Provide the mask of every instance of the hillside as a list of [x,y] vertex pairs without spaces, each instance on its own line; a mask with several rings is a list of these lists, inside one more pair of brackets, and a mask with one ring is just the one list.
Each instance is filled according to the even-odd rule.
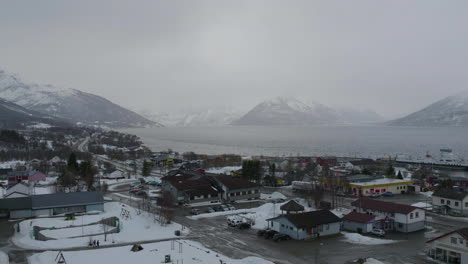
[[426,107],[421,110],[399,119],[388,122],[389,125],[400,126],[455,126],[453,127],[462,126],[468,126],[468,90],[446,98],[436,102]]
[[61,88],[50,85],[28,84],[22,81],[17,77],[0,70],[0,97],[19,105],[27,109],[45,114],[51,116],[67,120],[74,123],[82,123],[88,125],[95,125],[111,127],[134,127],[159,126],[156,122],[151,121],[104,98],[93,94],[87,93],[74,89],[69,89]]

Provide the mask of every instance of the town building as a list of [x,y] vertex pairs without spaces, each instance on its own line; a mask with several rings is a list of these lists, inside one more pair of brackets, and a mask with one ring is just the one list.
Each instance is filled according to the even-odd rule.
[[222,191],[220,197],[225,201],[230,202],[238,200],[243,200],[260,199],[260,189],[259,185],[243,179],[226,175],[216,175],[210,174],[212,179],[214,179],[216,183]]
[[377,200],[375,199],[361,198],[351,203],[354,208],[354,211],[375,216],[374,227],[386,230],[393,230],[407,233],[422,230],[425,228],[425,210],[413,206]]
[[439,189],[434,192],[432,196],[433,211],[439,213],[447,215],[462,216],[468,216],[468,192],[460,191],[448,188],[446,189]]
[[328,210],[317,210],[319,211],[314,211],[302,213],[279,215],[278,217],[267,219],[269,228],[283,234],[289,235],[292,239],[301,240],[336,235],[340,233],[341,223],[341,219]]
[[6,193],[4,197],[5,198],[11,198],[26,197],[30,195],[30,189],[29,185],[23,182],[19,182],[15,184],[10,186],[6,189]]
[[382,194],[388,192],[395,194],[402,194],[410,192],[420,192],[418,187],[414,185],[414,181],[409,179],[401,179],[385,178],[363,182],[352,182],[349,184],[351,189],[352,194],[359,196],[369,196],[373,194]]
[[45,181],[47,176],[43,173],[38,171],[25,170],[23,171],[12,171],[8,173],[8,185],[10,186],[15,184],[20,181],[37,182],[41,181]]
[[38,195],[34,195],[27,197],[22,197],[6,199],[0,199],[0,215],[8,217],[12,219],[33,217],[42,216],[50,216],[59,215],[67,213],[84,213],[92,211],[104,211],[104,200],[101,192],[73,192],[67,193],[62,192],[58,193]]
[[163,177],[161,186],[162,190],[171,193],[173,199],[177,204],[194,203],[210,201],[216,201],[220,199],[217,187],[209,178],[202,174],[191,171],[185,171],[178,170],[174,171],[171,171],[168,176]]
[[468,228],[465,227],[445,234],[432,239],[426,242],[428,248],[427,252],[428,256],[435,260],[439,263],[449,263],[468,264]]
[[328,167],[328,168],[337,166],[338,162],[336,157],[317,157],[316,159],[316,163],[322,167]]
[[343,217],[343,229],[346,230],[361,233],[367,233],[371,231],[373,229],[376,216],[368,214],[356,212],[357,211],[353,211]]
[[378,166],[378,165],[374,160],[370,159],[361,159],[357,160],[352,160],[347,162],[345,166],[346,168],[350,170],[357,171],[361,172],[365,170],[375,170]]

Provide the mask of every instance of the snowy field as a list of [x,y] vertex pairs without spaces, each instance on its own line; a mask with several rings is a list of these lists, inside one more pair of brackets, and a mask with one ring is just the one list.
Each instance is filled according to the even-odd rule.
[[[41,233],[49,238],[62,239],[84,235],[90,235],[102,233],[105,231],[104,226],[101,224],[98,224],[94,225],[80,227],[76,227],[64,229],[60,229],[42,230]],[[110,230],[114,228],[115,227],[109,226],[108,226],[106,230]]]
[[353,233],[343,232],[342,233],[344,237],[343,241],[350,243],[364,245],[379,245],[390,244],[400,242],[397,240],[392,240],[375,238],[361,235],[357,233]]
[[[257,257],[248,257],[244,259],[237,260],[226,257],[203,247],[200,243],[186,240],[178,240],[174,242],[171,241],[147,244],[142,244],[143,250],[136,252],[131,252],[131,246],[119,247],[93,250],[64,252],[63,255],[68,264],[83,264],[100,263],[127,264],[131,263],[146,264],[163,263],[166,254],[171,256],[172,263],[195,264],[218,264],[222,263],[237,264],[273,264],[273,263]],[[53,260],[57,257],[58,252],[54,251],[46,251],[46,252],[35,254],[28,258],[29,264],[44,264],[57,263]],[[174,243],[174,248],[172,251],[172,243]]]
[[[161,226],[158,222],[155,222],[153,216],[143,211],[138,216],[137,209],[115,202],[105,204],[105,212],[94,215],[77,216],[75,221],[65,221],[63,217],[53,218],[37,218],[20,222],[20,233],[15,233],[11,240],[20,247],[30,249],[59,249],[86,246],[91,238],[88,237],[42,241],[35,240],[31,237],[33,226],[48,227],[66,227],[72,225],[80,225],[93,223],[112,216],[118,216],[121,220],[121,232],[116,234],[108,235],[107,242],[104,242],[104,235],[97,236],[93,236],[92,239],[100,240],[101,245],[111,244],[112,240],[116,243],[121,243],[172,238],[176,237],[173,233],[177,230],[182,230],[182,235],[187,235],[189,230],[186,227],[183,231],[181,225],[174,223],[165,226]],[[69,237],[67,228],[62,230],[56,230],[55,236],[64,237]],[[120,217],[122,207],[130,211],[130,217],[126,220]]]
[[274,192],[270,194],[266,194],[262,193],[260,195],[260,199],[267,200],[286,199],[285,200],[288,198],[286,196],[279,192]]

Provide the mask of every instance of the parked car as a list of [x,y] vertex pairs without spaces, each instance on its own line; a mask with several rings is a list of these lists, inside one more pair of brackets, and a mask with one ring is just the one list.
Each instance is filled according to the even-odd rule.
[[222,206],[221,204],[221,208],[224,210],[222,211],[229,211],[230,210],[228,206],[224,204]]
[[269,229],[271,230],[266,230],[264,234],[263,235],[263,236],[265,239],[269,239],[273,238],[274,235],[278,233],[277,231],[273,230]]
[[136,192],[136,195],[141,196],[147,196],[147,195],[146,191],[142,190],[138,190],[140,191]]
[[386,192],[382,194],[382,196],[387,197],[392,197],[395,195],[391,192]]
[[380,197],[380,194],[376,193],[373,193],[369,196],[372,198],[376,198]]
[[246,222],[241,222],[243,223],[239,223],[237,226],[238,228],[242,230],[243,229],[247,229],[251,228],[251,224]]
[[212,213],[216,212],[213,208],[209,207],[208,206],[207,213]]
[[216,206],[212,208],[217,212],[221,212],[225,210],[220,206]]
[[381,229],[375,228],[370,232],[373,235],[381,237],[384,237],[385,235],[385,231]]
[[273,236],[273,241],[276,242],[287,240],[290,240],[291,238],[290,236],[285,234],[278,233]]
[[236,210],[236,208],[235,207],[231,205],[227,205],[230,211],[231,210]]
[[149,185],[155,186],[159,186],[162,185],[158,182],[154,181],[150,181],[146,183]]
[[200,210],[195,208],[193,210],[192,208],[190,212],[192,215],[196,215],[200,214]]

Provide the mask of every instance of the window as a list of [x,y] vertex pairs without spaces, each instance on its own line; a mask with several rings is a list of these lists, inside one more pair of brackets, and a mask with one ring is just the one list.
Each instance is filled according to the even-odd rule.
[[446,204],[449,205],[451,204],[451,201],[449,200],[447,200]]
[[419,218],[419,212],[416,212],[415,214],[415,218]]
[[329,224],[326,224],[325,229],[328,230],[329,230]]
[[463,239],[459,238],[459,244],[463,245],[464,243]]
[[441,199],[440,202],[442,204],[444,204],[445,200],[444,202],[444,199]]
[[451,237],[451,243],[453,244],[457,244],[457,238],[455,237]]
[[280,226],[284,228],[285,227],[284,224],[280,224],[282,225]]
[[293,227],[290,227],[290,230],[293,230]]
[[456,206],[459,206],[459,202],[454,202],[455,207]]
[[414,217],[413,213],[410,213],[410,219],[413,219]]
[[468,207],[468,202],[465,202],[465,207]]

